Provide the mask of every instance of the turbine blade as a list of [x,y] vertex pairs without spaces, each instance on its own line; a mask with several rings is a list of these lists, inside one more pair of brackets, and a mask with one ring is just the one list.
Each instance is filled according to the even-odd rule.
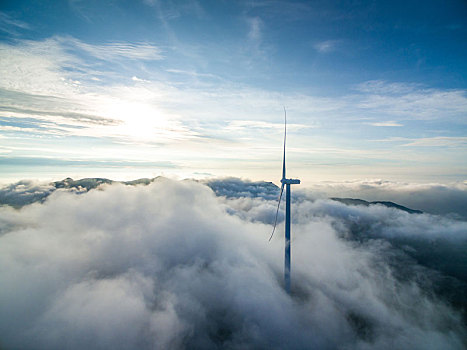
[[278,213],[280,205],[283,192],[284,186],[284,184],[282,184],[280,194],[279,196],[277,208],[275,218],[273,229],[271,236],[270,235],[269,241],[271,240],[274,234],[277,223]]
[[282,175],[282,179],[285,179],[286,177],[286,163],[285,165],[286,159],[286,125],[287,121],[286,116],[286,110],[284,106],[284,134],[283,153],[283,160]]

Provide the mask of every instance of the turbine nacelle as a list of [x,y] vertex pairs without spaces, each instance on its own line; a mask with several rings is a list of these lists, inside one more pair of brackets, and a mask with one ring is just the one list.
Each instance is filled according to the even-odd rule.
[[298,179],[287,179],[283,178],[282,180],[281,178],[281,182],[283,185],[286,184],[290,185],[293,184],[300,184],[300,180]]

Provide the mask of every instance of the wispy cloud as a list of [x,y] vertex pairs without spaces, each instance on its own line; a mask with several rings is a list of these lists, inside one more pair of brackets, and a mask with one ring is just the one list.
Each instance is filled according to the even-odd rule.
[[340,40],[326,40],[314,44],[313,46],[318,52],[323,53],[327,53],[335,51],[338,49],[338,46],[340,42]]
[[[369,81],[360,85],[350,93],[333,97],[321,97],[294,91],[281,92],[263,87],[254,87],[221,79],[210,73],[198,73],[195,69],[155,67],[154,60],[170,63],[154,44],[127,43],[92,45],[70,37],[54,37],[41,41],[19,41],[14,44],[0,43],[0,100],[2,107],[0,115],[12,122],[2,131],[10,147],[16,146],[13,133],[25,133],[16,128],[35,128],[36,138],[47,137],[46,128],[65,137],[90,138],[108,144],[99,146],[102,154],[109,155],[114,145],[126,146],[126,159],[149,157],[165,160],[172,158],[189,164],[206,163],[206,159],[238,159],[262,161],[274,159],[282,142],[282,106],[287,105],[292,119],[288,129],[296,134],[301,146],[291,143],[289,149],[303,165],[308,161],[322,164],[321,154],[331,155],[333,163],[375,159],[383,161],[393,161],[398,157],[385,149],[368,151],[368,138],[355,139],[349,130],[370,126],[379,127],[387,141],[392,136],[390,127],[399,127],[398,132],[406,132],[406,120],[421,122],[426,119],[461,122],[467,111],[467,99],[465,90],[428,89],[418,85],[380,81]],[[429,141],[417,141],[402,134],[400,139],[391,139],[401,144],[420,145]],[[34,123],[21,125],[13,122],[29,117]],[[436,142],[447,143],[442,137],[455,136],[445,132]],[[252,38],[259,38],[262,33],[252,31]],[[251,150],[246,156],[242,150],[246,147]],[[189,76],[191,80],[182,80],[179,76]],[[317,127],[324,132],[314,133]]]
[[380,122],[368,123],[368,125],[379,127],[400,127],[404,125],[398,122],[392,121],[382,121],[384,122]]
[[467,152],[467,137],[456,137],[436,136],[438,137],[425,138],[413,139],[412,142],[406,144],[403,146],[431,147],[463,147]]
[[194,70],[171,69],[170,69],[165,70],[170,73],[181,75],[183,75],[195,78],[208,78],[221,79],[220,77],[213,74],[207,73],[201,73]]
[[[247,130],[251,130],[255,131],[262,130],[270,131],[272,130],[276,131],[283,132],[284,128],[284,124],[280,123],[273,123],[260,121],[244,120],[237,120],[229,122],[226,129],[232,131]],[[298,130],[313,127],[309,125],[292,123],[287,125],[287,129],[290,131]]]
[[52,157],[16,157],[0,156],[0,164],[4,165],[23,165],[46,166],[79,166],[106,167],[146,167],[169,168],[173,168],[177,167],[173,162],[142,161],[126,160],[122,159],[118,160],[102,159],[95,159],[91,158],[85,159],[78,159],[68,158],[68,159]]
[[119,59],[146,60],[161,60],[163,57],[161,50],[153,44],[145,42],[134,43],[122,42],[111,42],[100,45],[92,45],[71,37],[57,37],[54,39],[66,49],[88,54],[95,58],[106,61],[111,61]]
[[158,11],[158,15],[165,21],[169,21],[180,18],[185,15],[194,15],[198,18],[205,18],[206,12],[199,2],[196,0],[192,0],[180,2],[169,2],[157,0],[143,0],[143,3],[151,7],[155,7]]
[[[38,119],[42,118],[46,120],[52,118],[52,119],[61,117],[67,120],[74,120],[78,123],[96,125],[115,125],[119,123],[117,120],[83,113],[71,112],[64,110],[60,111],[20,108],[13,106],[3,105],[5,106],[0,106],[0,112],[9,113],[10,116],[23,115],[33,116]],[[10,96],[18,98],[24,98],[23,102],[32,101],[35,97],[18,93],[14,93]],[[43,99],[44,106],[51,101],[46,98]],[[1,99],[3,103],[5,100]],[[66,101],[62,102],[66,104]]]
[[2,31],[15,36],[19,35],[21,30],[25,30],[30,29],[30,25],[20,20],[16,19],[8,14],[4,12],[0,11],[0,31]]
[[372,141],[379,142],[391,142],[398,143],[402,146],[407,147],[463,147],[467,152],[467,137],[441,136],[434,136],[436,137],[420,138],[394,137],[384,139],[374,140]]
[[249,26],[248,37],[251,41],[258,42],[260,42],[262,38],[262,28],[263,24],[262,20],[258,17],[254,17],[248,19]]
[[361,93],[355,101],[357,107],[365,110],[384,111],[385,115],[402,116],[412,119],[428,120],[433,119],[444,119],[453,118],[463,115],[467,112],[467,91],[462,89],[443,90],[423,88],[416,84],[394,83],[387,83],[383,81],[372,81],[360,84],[357,88]]
[[378,94],[405,94],[413,92],[424,88],[421,84],[410,83],[388,82],[380,80],[371,80],[359,84],[354,87],[355,90],[361,92],[365,93]]

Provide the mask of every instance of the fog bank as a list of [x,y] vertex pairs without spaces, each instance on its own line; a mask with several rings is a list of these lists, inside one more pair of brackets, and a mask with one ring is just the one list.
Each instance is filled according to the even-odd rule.
[[422,214],[411,214],[381,206],[355,207],[332,201],[301,199],[294,204],[292,280],[292,296],[287,295],[282,288],[283,254],[283,223],[279,224],[276,236],[268,243],[276,202],[259,196],[218,197],[208,186],[191,181],[174,181],[160,178],[146,186],[127,186],[120,184],[105,184],[88,192],[55,191],[44,200],[16,209],[6,206],[0,208],[0,343],[3,348],[40,349],[129,349],[220,349],[337,349],[461,349],[466,346],[466,333],[459,304],[453,303],[449,295],[437,291],[438,279],[449,278],[462,284],[466,267],[435,269],[428,262],[435,256],[426,242],[442,245],[441,258],[459,259],[454,248],[466,245],[466,222]]

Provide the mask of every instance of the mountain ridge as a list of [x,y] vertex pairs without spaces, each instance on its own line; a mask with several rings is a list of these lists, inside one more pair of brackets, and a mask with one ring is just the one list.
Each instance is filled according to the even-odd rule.
[[424,211],[409,208],[390,201],[368,201],[360,199],[352,198],[345,198],[333,197],[328,199],[342,203],[346,205],[361,205],[365,206],[376,205],[382,205],[391,208],[393,208],[407,212],[411,214],[422,214],[423,212]]
[[[144,178],[128,181],[117,181],[105,178],[84,178],[76,180],[69,177],[62,180],[50,182],[48,185],[35,185],[31,182],[23,181],[8,185],[0,189],[0,205],[8,205],[17,208],[37,202],[41,202],[45,201],[47,197],[57,189],[67,189],[76,191],[76,193],[84,193],[97,188],[102,185],[118,183],[131,186],[140,185],[147,185],[162,177],[158,176],[153,178]],[[214,191],[217,196],[224,196],[228,198],[253,197],[259,197],[269,200],[277,199],[277,193],[280,188],[273,183],[265,181],[249,181],[236,178],[226,178],[224,179],[215,179],[202,182]],[[406,207],[390,201],[368,201],[356,198],[345,198],[331,197],[330,200],[336,201],[346,205],[361,205],[366,206],[375,205],[379,205],[404,211],[411,214],[420,214],[424,212]]]

